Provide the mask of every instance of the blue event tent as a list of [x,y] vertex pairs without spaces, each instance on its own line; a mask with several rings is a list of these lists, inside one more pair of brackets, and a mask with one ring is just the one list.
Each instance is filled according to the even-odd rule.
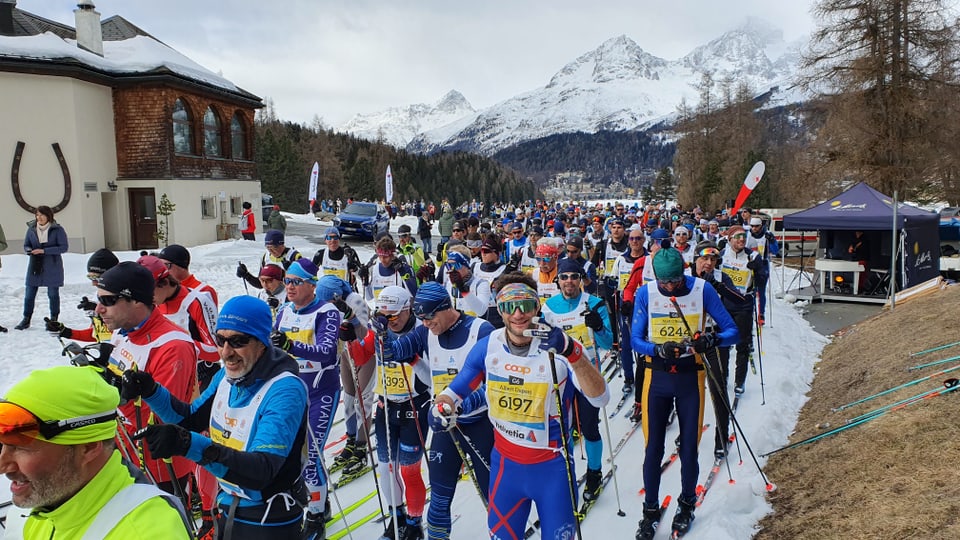
[[[821,231],[821,248],[825,248],[826,258],[846,258],[846,245],[852,241],[854,231],[863,231],[872,248],[870,261],[872,268],[889,268],[891,238],[894,228],[892,198],[873,189],[865,183],[861,182],[827,201],[805,210],[784,216],[784,228],[789,230],[812,231]],[[897,211],[896,230],[899,234],[898,251],[898,274],[901,287],[906,288],[936,277],[939,273],[939,214],[898,203]]]

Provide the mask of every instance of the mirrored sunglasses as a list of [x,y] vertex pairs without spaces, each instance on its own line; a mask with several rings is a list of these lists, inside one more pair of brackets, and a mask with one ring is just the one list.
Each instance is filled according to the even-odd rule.
[[445,263],[445,268],[449,271],[459,270],[459,269],[463,267],[463,265],[459,262],[451,261],[449,261]]
[[15,446],[28,446],[40,435],[49,440],[66,431],[88,425],[116,421],[116,410],[63,420],[42,421],[35,415],[21,406],[5,401],[0,401],[0,444]]
[[539,256],[535,258],[537,259],[536,260],[540,262],[550,262],[555,258],[551,256]]
[[562,273],[558,274],[558,280],[581,280],[581,274],[573,272],[571,273]]
[[402,311],[399,311],[395,313],[390,313],[378,312],[378,314],[382,316],[391,322],[395,321],[401,317]]
[[425,321],[433,320],[437,316],[438,312],[444,309],[447,309],[451,306],[445,302],[436,305],[431,311],[427,311],[424,304],[414,304],[413,309],[414,316],[419,319]]
[[286,285],[301,286],[308,281],[301,278],[284,278],[283,282]]
[[97,273],[92,273],[92,272],[87,274],[87,279],[91,281],[94,286],[96,286],[99,284],[99,280],[101,276],[101,274]]
[[340,237],[335,235],[326,235],[325,238],[326,241],[329,241],[340,240]]
[[247,346],[253,338],[253,336],[246,334],[237,334],[229,337],[214,333],[213,336],[218,347],[222,347],[228,344],[234,349],[238,349]]
[[517,299],[515,300],[509,300],[498,302],[498,309],[502,315],[510,315],[519,309],[522,314],[535,313],[539,308],[539,299]]
[[746,234],[744,233],[740,233],[732,235],[731,234],[731,238],[734,239],[744,239],[746,238]]

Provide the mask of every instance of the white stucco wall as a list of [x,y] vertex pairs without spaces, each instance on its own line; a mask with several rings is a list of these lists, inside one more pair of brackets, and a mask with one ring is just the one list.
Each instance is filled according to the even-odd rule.
[[[51,144],[59,143],[70,172],[72,183],[72,195],[68,206],[55,217],[68,233],[71,252],[89,252],[105,245],[100,192],[108,191],[107,182],[117,177],[112,97],[111,88],[62,77],[0,72],[0,111],[4,126],[0,130],[0,220],[10,246],[7,251],[20,252],[27,221],[33,219],[33,215],[21,208],[14,199],[10,174],[18,140],[26,143],[20,167],[20,184],[23,197],[32,206],[56,206],[63,196],[63,177]],[[84,192],[84,181],[97,183],[97,192]]]

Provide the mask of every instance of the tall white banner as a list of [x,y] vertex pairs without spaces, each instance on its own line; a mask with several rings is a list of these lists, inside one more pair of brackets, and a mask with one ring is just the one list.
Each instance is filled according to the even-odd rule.
[[385,190],[386,202],[391,202],[393,198],[393,179],[391,171],[390,165],[388,165],[386,170],[385,181]]
[[317,198],[317,188],[319,172],[319,165],[316,161],[312,169],[310,178],[309,191],[309,200],[312,204]]

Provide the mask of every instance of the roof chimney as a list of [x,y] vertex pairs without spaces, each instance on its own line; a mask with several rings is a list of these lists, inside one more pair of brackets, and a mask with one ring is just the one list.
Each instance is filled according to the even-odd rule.
[[75,14],[77,43],[79,47],[102,57],[103,55],[103,45],[102,32],[100,18],[100,13],[96,11],[92,0],[79,0]]
[[14,34],[13,19],[13,11],[16,5],[16,0],[0,0],[0,35],[12,36]]

